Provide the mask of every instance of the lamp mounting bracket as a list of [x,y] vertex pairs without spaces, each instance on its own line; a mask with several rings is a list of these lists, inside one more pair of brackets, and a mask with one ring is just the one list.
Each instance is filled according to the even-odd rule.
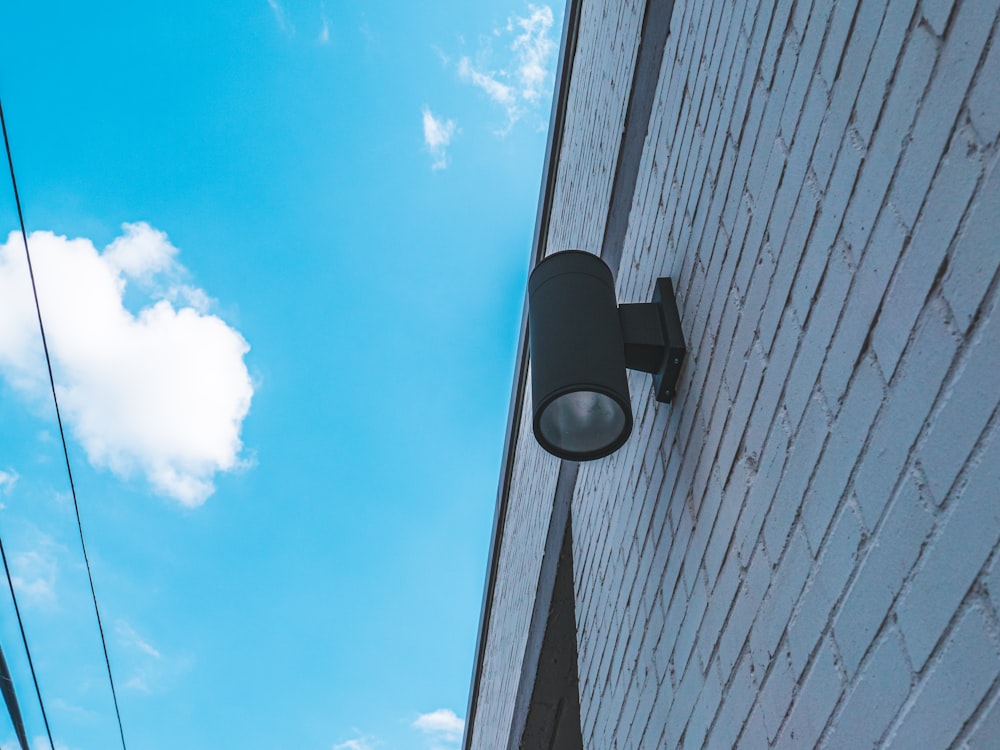
[[657,401],[670,404],[675,392],[680,369],[687,354],[671,278],[661,277],[656,280],[652,302],[620,304],[618,309],[625,349],[625,363],[628,368],[653,374],[654,393]]

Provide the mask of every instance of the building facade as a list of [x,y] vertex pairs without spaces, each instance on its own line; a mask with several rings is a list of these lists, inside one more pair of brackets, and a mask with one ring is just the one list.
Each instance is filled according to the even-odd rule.
[[719,0],[568,0],[533,259],[571,247],[599,254],[615,272],[619,302],[648,302],[657,276],[672,277],[688,351],[673,404],[655,402],[648,374],[629,372],[635,430],[621,451],[593,463],[562,462],[542,451],[532,436],[530,377],[524,330],[513,398],[464,744],[468,749],[527,748],[1000,747],[1000,293],[998,287],[1000,208],[1000,42],[997,0]]

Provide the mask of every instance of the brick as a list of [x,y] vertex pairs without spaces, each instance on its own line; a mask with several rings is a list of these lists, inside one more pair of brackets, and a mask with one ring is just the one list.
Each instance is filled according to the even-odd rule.
[[987,691],[1000,672],[1000,660],[983,611],[974,607],[967,611],[946,640],[941,656],[926,673],[906,714],[887,742],[886,748],[941,747],[949,746],[966,721],[971,716]]
[[800,193],[782,246],[776,257],[776,268],[765,306],[761,314],[758,330],[763,351],[773,354],[775,349],[775,341],[782,328],[791,329],[798,327],[790,315],[785,314],[786,302],[793,288],[793,283],[799,262],[806,251],[806,241],[812,227],[818,204]]
[[794,533],[780,564],[772,576],[771,585],[758,612],[749,636],[749,647],[755,670],[763,674],[778,654],[778,644],[785,630],[793,608],[799,597],[806,579],[810,572],[813,561],[803,535],[801,531]]
[[895,630],[889,630],[870,655],[857,682],[848,693],[824,740],[827,747],[860,748],[878,748],[880,740],[909,694],[911,685],[911,674],[899,635]]
[[995,435],[978,462],[970,471],[964,491],[955,501],[939,533],[931,541],[909,586],[897,608],[897,618],[916,669],[922,669],[949,621],[1000,539],[1000,506],[997,502],[997,489],[1000,485],[1000,442]]
[[979,71],[968,101],[969,115],[975,129],[984,144],[994,143],[1000,136],[1000,47],[994,39],[986,59]]
[[[824,4],[819,8],[815,8],[811,2],[801,2],[796,4],[792,10],[791,19],[792,33],[796,35],[800,40],[803,36],[803,32],[808,28],[811,19],[818,15]],[[809,55],[809,59],[816,59],[819,50],[815,50],[814,53]],[[829,10],[823,19],[824,27]]]
[[802,520],[811,548],[818,549],[836,510],[846,495],[849,477],[863,448],[877,410],[882,401],[885,387],[877,370],[870,358],[866,358],[858,367],[843,407],[830,430],[830,434],[803,501]]
[[994,314],[984,322],[977,337],[971,342],[965,362],[960,365],[961,369],[949,388],[944,405],[932,416],[927,436],[918,449],[918,455],[934,499],[939,502],[944,502],[951,487],[970,454],[982,431],[1000,402],[1000,390],[996,389],[995,376],[1000,370],[1000,316]]
[[[739,566],[735,556],[730,556],[726,561],[723,569],[709,598],[709,604],[703,619],[697,643],[699,653],[703,662],[708,663],[714,652],[726,620],[735,602],[740,581]],[[732,668],[730,664],[726,666],[729,671],[723,671],[721,663],[719,669],[723,679],[728,678]]]
[[789,89],[789,100],[784,106],[779,130],[788,144],[801,144],[807,157],[811,152],[813,143],[821,125],[823,113],[827,104],[827,92],[819,79],[814,74],[814,63],[825,29],[826,18],[833,8],[830,4],[822,3],[813,12],[799,53],[795,71]]
[[838,158],[847,139],[848,124],[852,113],[856,91],[845,87],[837,87],[830,95],[829,104],[818,133],[811,160],[811,165],[815,173],[818,185],[823,191],[827,190],[832,178]]
[[726,436],[720,448],[720,458],[724,472],[736,457],[740,444],[746,439],[756,438],[748,433],[750,413],[756,404],[767,364],[757,348],[752,347],[747,353],[734,352],[735,364],[731,365],[731,370],[736,371],[741,360],[745,363],[737,395],[736,404],[731,414]]
[[778,657],[775,661],[759,693],[758,702],[761,712],[768,742],[773,742],[776,737],[791,703],[795,687],[795,681],[787,659]]
[[778,488],[764,527],[765,546],[776,556],[783,549],[791,525],[800,508],[807,487],[828,434],[828,430],[822,407],[818,401],[812,400],[808,407],[793,441],[786,472]]
[[971,730],[965,747],[975,750],[986,750],[995,746],[1000,735],[1000,699],[994,698],[992,704],[988,706],[983,715]]
[[[657,692],[656,699],[649,715],[649,719],[645,731],[645,737],[653,738],[652,746],[663,746],[663,743],[658,743],[657,738],[662,736],[667,730],[666,717],[673,695],[669,685],[661,683]],[[594,746],[593,742],[584,744],[586,746]]]
[[888,96],[888,84],[895,73],[903,44],[909,30],[911,20],[917,0],[894,0],[887,5],[867,69],[857,97],[854,123],[867,145],[871,142],[871,137]]
[[738,664],[728,690],[724,691],[722,703],[716,715],[715,722],[704,744],[705,750],[732,750],[744,721],[752,708],[756,699],[758,682],[753,673],[748,655],[744,655]]
[[764,723],[762,710],[759,703],[748,719],[744,727],[741,735],[734,747],[764,748],[768,747],[769,741],[767,735],[767,731]]
[[896,201],[896,205],[908,226],[913,226],[921,205],[916,199],[924,187],[930,184],[937,165],[937,160],[949,139],[961,104],[965,97],[997,12],[994,0],[967,0],[959,5],[947,37],[929,89],[912,132],[912,139],[896,178],[896,183],[914,188],[906,194],[914,199]]
[[688,723],[685,734],[685,743],[692,747],[702,747],[712,719],[720,703],[722,695],[722,689],[713,671],[709,670],[706,676],[703,688]]
[[657,684],[654,675],[652,678],[647,674],[642,682],[641,686],[635,695],[630,694],[625,703],[632,717],[626,739],[629,746],[639,746],[638,739],[645,733],[657,694]]
[[814,747],[823,731],[842,690],[842,680],[836,666],[832,647],[828,641],[824,641],[794,700],[790,713],[780,735],[772,747],[779,748],[795,748]]
[[734,537],[735,553],[740,564],[748,564],[753,548],[756,544],[757,540],[783,470],[788,453],[788,436],[779,424],[770,434],[768,442],[759,459],[761,469],[750,485]]
[[686,670],[707,604],[707,594],[702,577],[700,575],[691,593],[687,598],[687,604],[684,618],[675,639],[673,656],[675,668],[682,672]]
[[943,319],[943,312],[930,305],[914,333],[914,339],[896,377],[890,384],[886,402],[870,435],[867,451],[858,468],[853,484],[864,520],[869,529],[874,527],[909,456],[910,450],[938,393],[956,350],[956,344]]
[[668,715],[668,727],[682,728],[687,724],[696,704],[703,682],[703,673],[696,658],[690,661],[688,667],[684,673],[678,686]]
[[[879,123],[880,147],[890,149],[890,153],[882,155],[883,159],[891,158],[895,165],[901,149],[908,147],[910,132],[938,55],[938,43],[924,27],[918,26],[909,36],[886,102],[883,118]],[[922,201],[927,188],[926,184],[915,184],[896,179],[893,185],[890,199],[894,206],[900,202],[919,205]],[[907,154],[907,158],[932,158],[927,153],[917,154],[917,147],[913,147],[913,155]],[[912,228],[913,222],[909,221],[907,227]]]
[[892,211],[884,211],[880,216],[871,239],[872,251],[864,254],[852,284],[843,315],[829,349],[821,376],[821,386],[832,404],[840,401],[867,345],[869,335],[899,256],[906,240],[906,232]]
[[[885,197],[901,153],[906,145],[908,134],[933,57],[928,54],[928,59],[918,60],[911,57],[903,60],[899,78],[885,96],[870,94],[863,88],[855,107],[854,130],[866,144],[870,144],[843,225],[843,239],[858,258],[866,247],[877,217],[885,202]],[[907,21],[900,22],[896,16],[908,17],[912,12],[913,0],[902,0],[891,5],[878,42],[887,44],[877,46],[865,83],[883,91],[887,82],[896,73],[894,65],[887,67],[880,56],[885,46],[897,52]],[[922,44],[913,45],[913,54],[920,54]],[[865,101],[866,96],[872,97],[872,101]]]
[[851,195],[860,158],[856,153],[848,153],[838,161],[826,199],[822,206],[799,267],[791,297],[792,307],[800,320],[806,321],[817,297],[819,288],[824,273],[835,254],[835,241],[841,225],[845,208]]
[[1000,611],[1000,555],[994,555],[994,559],[989,571],[985,577],[984,581],[987,592],[993,605],[994,609]]
[[878,322],[873,332],[872,343],[887,377],[893,372],[917,315],[924,305],[976,185],[981,167],[979,160],[969,154],[966,142],[958,139],[947,154],[929,195],[926,209],[921,216],[910,244],[895,273]]
[[760,63],[760,73],[765,81],[769,80],[775,67],[775,61],[779,53],[779,45],[783,51],[788,46],[785,42],[785,31],[793,3],[785,1],[786,2],[778,2],[770,19],[770,27]]
[[813,567],[810,580],[800,598],[787,630],[789,658],[797,677],[801,676],[822,633],[825,629],[833,607],[839,599],[857,562],[857,553],[862,537],[860,524],[849,509],[844,509],[833,524],[832,530]]
[[767,590],[770,576],[770,565],[765,555],[759,550],[755,555],[735,601],[728,620],[719,640],[718,654],[722,675],[728,675],[733,670],[745,643],[753,618]]
[[[1000,259],[996,251],[996,224],[1000,211],[1000,167],[994,162],[991,173],[978,191],[950,258],[948,269],[943,282],[943,290],[958,323],[964,331],[968,329],[988,287],[996,274]],[[1000,48],[999,43],[994,46],[994,50]]]
[[[710,469],[712,473],[711,480],[707,489],[706,498],[700,509],[686,556],[691,562],[682,570],[689,589],[693,590],[697,573],[711,534],[722,498],[722,490],[716,472]],[[718,429],[717,434],[722,431]]]
[[791,424],[798,424],[807,401],[814,388],[825,360],[828,347],[844,307],[852,275],[843,253],[835,250],[830,256],[815,301],[809,311],[809,316],[802,342],[786,387],[784,400]]
[[849,35],[858,4],[857,0],[849,0],[845,2],[836,3],[827,32],[820,59],[819,71],[829,86],[835,82],[842,57],[846,50]]
[[724,492],[723,501],[708,543],[703,563],[704,569],[708,578],[709,586],[713,585],[723,563],[725,556],[733,552],[733,534],[740,512],[745,505],[746,491],[746,479],[738,482],[735,488],[731,486]]
[[924,0],[921,4],[921,12],[923,17],[938,36],[943,36],[955,0]]
[[[767,230],[764,236],[768,257],[777,252],[784,242],[797,202],[797,197],[802,189],[808,167],[811,150],[811,141],[806,133],[795,142],[786,156],[784,173],[781,178],[781,184],[772,206],[767,225]],[[823,102],[817,101],[819,96],[810,98],[814,110],[807,113],[817,121],[821,118]],[[764,278],[769,281],[771,273]]]
[[833,633],[839,648],[843,667],[848,677],[853,676],[886,617],[908,574],[915,564],[934,522],[923,506],[918,489],[911,478],[903,485],[890,506],[884,522],[871,539],[870,546],[859,566],[857,573],[834,621]]

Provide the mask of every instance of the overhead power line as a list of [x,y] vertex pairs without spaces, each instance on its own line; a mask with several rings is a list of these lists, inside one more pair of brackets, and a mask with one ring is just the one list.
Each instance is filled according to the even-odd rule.
[[[93,577],[85,540],[66,438],[57,395],[50,355],[41,312],[21,203],[18,190],[8,133],[1,99],[0,101],[0,119],[11,180],[30,278],[38,322],[62,447],[70,486],[82,550],[91,591],[93,604],[96,617],[123,750],[127,750],[119,707]],[[52,743],[51,732],[49,734],[50,745]],[[42,696],[39,691],[39,702]],[[46,719],[46,730],[49,724]]]

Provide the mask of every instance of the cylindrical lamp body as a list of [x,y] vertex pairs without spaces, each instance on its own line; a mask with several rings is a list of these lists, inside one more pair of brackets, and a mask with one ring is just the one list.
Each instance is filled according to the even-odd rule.
[[530,364],[532,372],[533,428],[537,441],[550,453],[568,460],[592,460],[615,452],[627,439],[633,427],[625,363],[624,346],[612,272],[598,256],[578,250],[567,250],[550,255],[535,267],[528,282]]

